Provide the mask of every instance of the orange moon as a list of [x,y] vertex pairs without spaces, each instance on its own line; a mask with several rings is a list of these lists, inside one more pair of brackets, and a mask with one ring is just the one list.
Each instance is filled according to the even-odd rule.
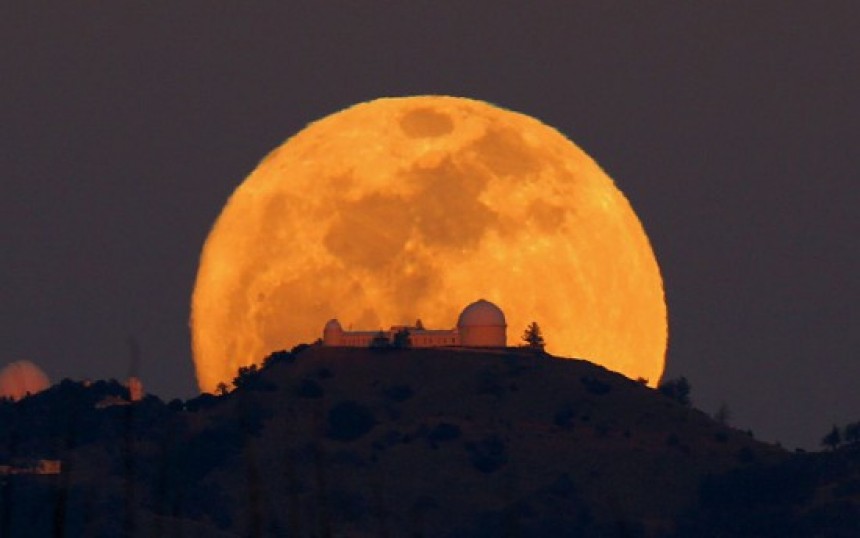
[[471,99],[437,96],[380,99],[354,106],[311,124],[270,153],[232,194],[205,242],[193,293],[190,326],[199,389],[212,392],[220,381],[230,383],[239,367],[261,362],[270,352],[317,340],[327,319],[338,318],[345,328],[372,330],[421,319],[427,328],[452,328],[464,306],[482,297],[502,307],[508,320],[508,345],[516,345],[529,322],[538,321],[551,354],[586,359],[632,378],[643,377],[655,386],[663,372],[667,342],[667,313],[659,267],[647,237],[630,204],[608,176],[588,155],[557,131],[528,116]]

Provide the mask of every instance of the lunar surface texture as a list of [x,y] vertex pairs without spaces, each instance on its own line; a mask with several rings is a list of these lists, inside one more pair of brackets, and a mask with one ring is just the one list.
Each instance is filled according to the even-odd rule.
[[193,353],[200,389],[212,392],[220,381],[229,384],[239,367],[261,362],[270,352],[317,340],[327,320],[338,317],[345,330],[372,330],[421,320],[426,328],[452,328],[462,307],[482,297],[502,307],[508,321],[508,345],[520,345],[520,336],[531,321],[539,323],[551,354],[589,360],[633,378],[643,377],[654,387],[663,372],[667,342],[667,313],[659,267],[646,234],[626,198],[594,160],[556,130],[528,116],[471,99],[437,96],[380,99],[354,106],[311,124],[270,153],[232,194],[205,242],[192,298],[191,327]]

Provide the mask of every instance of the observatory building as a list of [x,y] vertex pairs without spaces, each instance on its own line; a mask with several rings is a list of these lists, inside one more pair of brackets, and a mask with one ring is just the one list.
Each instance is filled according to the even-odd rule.
[[400,338],[408,338],[408,346],[416,348],[441,347],[506,347],[506,322],[504,314],[500,308],[491,302],[481,299],[464,308],[460,314],[455,328],[448,330],[426,329],[419,320],[412,326],[403,325],[393,326],[388,331],[344,331],[337,319],[333,319],[327,322],[324,328],[322,342],[324,346],[339,347],[368,347],[380,345],[398,345]]
[[44,372],[32,362],[25,360],[21,360],[10,363],[0,371],[0,398],[5,398],[17,401],[29,395],[35,394],[44,390],[50,386],[50,381]]

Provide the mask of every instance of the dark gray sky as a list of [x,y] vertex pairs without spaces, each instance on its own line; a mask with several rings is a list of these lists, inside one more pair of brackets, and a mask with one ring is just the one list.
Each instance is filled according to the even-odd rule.
[[124,378],[129,370],[128,334],[141,345],[140,374],[149,390],[165,398],[194,395],[187,317],[199,251],[226,198],[268,151],[311,121],[351,104],[381,96],[439,93],[479,98],[532,115],[566,133],[608,171],[633,204],[654,246],[664,277],[670,316],[669,376],[688,376],[696,405],[709,413],[726,401],[735,425],[790,447],[813,447],[832,424],[860,420],[858,301],[858,144],[860,132],[860,10],[856,2],[692,2],[688,1],[562,2],[242,2],[5,2],[0,9],[0,249],[0,364],[26,357],[41,365],[52,378]]

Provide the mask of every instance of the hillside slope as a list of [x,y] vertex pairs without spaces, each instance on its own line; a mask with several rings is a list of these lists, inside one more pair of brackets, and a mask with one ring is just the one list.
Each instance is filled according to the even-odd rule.
[[0,481],[0,536],[56,535],[131,536],[709,536],[852,536],[860,520],[860,451],[793,455],[726,426],[647,387],[590,363],[519,350],[484,351],[444,349],[378,350],[310,347],[299,353],[274,353],[260,371],[244,371],[232,393],[167,404],[153,397],[131,405],[102,408],[93,404],[121,390],[117,384],[101,382],[88,387],[68,381],[16,404],[0,404],[0,456],[7,458],[61,458],[64,472],[57,476],[7,476]]
[[236,504],[239,528],[281,528],[375,534],[477,535],[498,536],[509,526],[533,533],[565,530],[602,535],[620,526],[655,533],[671,532],[674,518],[696,501],[698,483],[704,475],[723,472],[741,463],[785,457],[780,451],[712,421],[702,413],[679,404],[642,385],[584,361],[564,360],[517,350],[502,353],[449,350],[385,350],[311,348],[292,361],[273,361],[254,390],[239,391],[227,397],[229,404],[212,409],[211,421],[225,423],[248,413],[268,417],[240,455],[245,465],[223,467],[212,478]]

